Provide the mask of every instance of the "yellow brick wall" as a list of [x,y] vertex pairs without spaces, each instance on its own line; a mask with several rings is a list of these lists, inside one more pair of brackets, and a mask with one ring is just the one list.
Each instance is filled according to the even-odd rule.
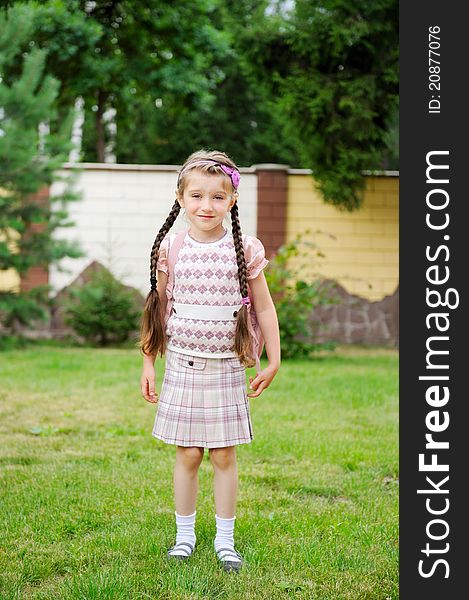
[[350,293],[356,294],[371,300],[379,300],[395,291],[398,284],[399,202],[399,178],[395,176],[367,176],[364,202],[361,208],[352,213],[340,211],[332,205],[326,204],[316,190],[311,175],[289,174],[286,236],[288,241],[307,230],[312,231],[307,237],[315,243],[324,256],[317,256],[313,253],[308,267],[302,274],[318,273],[322,276],[336,280]]
[[17,293],[20,291],[20,278],[17,273],[14,269],[9,269],[0,272],[0,291],[4,292],[9,291]]
[[[8,269],[6,270],[0,270],[0,291],[11,291],[16,293],[20,291],[20,278],[16,270],[12,269]],[[0,241],[5,241],[5,235],[0,232]],[[11,237],[15,237],[18,233],[11,231]],[[14,242],[11,242],[13,249],[15,246]]]

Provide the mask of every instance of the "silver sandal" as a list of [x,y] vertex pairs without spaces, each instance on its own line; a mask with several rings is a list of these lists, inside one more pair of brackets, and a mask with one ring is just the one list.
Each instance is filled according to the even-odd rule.
[[[226,572],[234,572],[238,573],[243,565],[243,560],[241,556],[237,551],[232,548],[221,548],[216,551],[218,560],[222,563],[223,567]],[[239,560],[231,560],[236,557]]]
[[[194,550],[194,546],[188,542],[179,542],[172,547],[168,549],[167,553],[167,557],[173,559],[183,560],[187,560],[192,554]],[[179,550],[185,553],[176,555],[170,553],[176,550]]]

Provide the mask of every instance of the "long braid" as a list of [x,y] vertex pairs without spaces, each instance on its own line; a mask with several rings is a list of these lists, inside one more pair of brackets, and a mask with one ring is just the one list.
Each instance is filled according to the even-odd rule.
[[156,356],[159,354],[162,356],[166,349],[167,340],[164,323],[165,314],[162,314],[162,304],[157,291],[157,264],[159,249],[162,241],[173,225],[180,211],[180,203],[176,200],[167,218],[158,233],[153,244],[150,255],[150,284],[151,288],[146,299],[141,322],[141,340],[139,344],[143,353]]
[[[246,305],[243,304],[239,310],[237,316],[235,335],[235,351],[244,365],[248,367],[254,366],[255,360],[252,354],[252,344],[248,326],[248,320],[250,316]],[[242,240],[242,234],[239,219],[239,215],[237,201],[231,208],[232,231],[237,261],[240,290],[242,298],[248,297],[247,271],[244,252],[244,248]]]
[[151,290],[156,290],[157,259],[160,245],[164,238],[171,228],[175,221],[181,209],[179,202],[176,200],[167,218],[158,233],[153,244],[150,255],[150,280]]

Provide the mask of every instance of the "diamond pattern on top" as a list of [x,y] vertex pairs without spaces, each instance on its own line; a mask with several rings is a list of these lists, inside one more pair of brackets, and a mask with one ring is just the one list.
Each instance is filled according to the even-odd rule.
[[[200,305],[202,312],[204,306],[232,306],[241,304],[241,297],[238,279],[238,271],[232,235],[227,234],[223,242],[215,245],[210,244],[210,248],[193,243],[190,237],[186,237],[182,248],[180,249],[175,269],[174,299],[176,303],[196,305]],[[167,323],[167,333],[170,338],[170,345],[174,350],[178,348],[204,354],[211,353],[233,355],[236,321],[205,321],[194,319],[182,319],[173,313]]]

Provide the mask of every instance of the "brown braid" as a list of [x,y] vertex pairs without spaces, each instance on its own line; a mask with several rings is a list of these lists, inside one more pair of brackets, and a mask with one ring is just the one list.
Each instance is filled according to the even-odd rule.
[[[252,352],[252,344],[248,326],[248,320],[250,317],[247,306],[243,305],[239,310],[237,316],[235,335],[235,351],[243,365],[247,367],[252,367],[255,363],[255,359]],[[237,202],[231,208],[232,231],[238,268],[238,274],[241,296],[244,298],[248,296],[247,272],[239,216]]]
[[164,323],[165,316],[162,312],[162,304],[157,291],[157,263],[160,244],[173,225],[180,211],[180,203],[176,200],[165,222],[159,231],[152,246],[150,257],[150,282],[151,288],[146,299],[141,322],[141,332],[139,345],[143,353],[156,356],[159,354],[162,356],[166,349],[167,340]]
[[160,244],[173,225],[181,209],[179,202],[176,200],[165,222],[158,233],[153,244],[150,256],[150,281],[151,289],[155,291],[156,287],[157,260]]

